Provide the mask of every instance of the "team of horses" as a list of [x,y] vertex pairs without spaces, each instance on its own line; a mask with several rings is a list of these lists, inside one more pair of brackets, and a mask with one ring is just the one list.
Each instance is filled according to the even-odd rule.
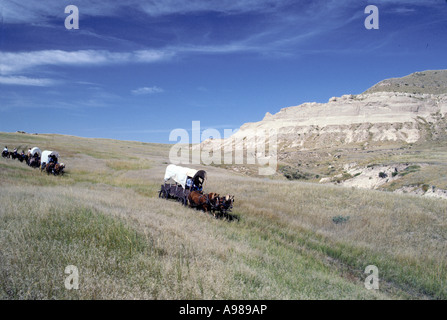
[[202,210],[206,213],[211,213],[216,218],[224,217],[231,220],[237,217],[229,214],[229,213],[233,207],[234,200],[234,196],[229,195],[221,196],[216,193],[209,193],[205,194],[198,191],[191,191],[188,196],[188,200],[190,207]]
[[44,170],[48,173],[46,174],[63,175],[64,173],[65,165],[62,163],[53,163],[45,164],[47,163],[42,163],[41,167],[41,171],[45,171]]
[[8,158],[17,159],[21,162],[25,161],[28,162],[28,158],[30,157],[22,152],[20,155],[16,150],[15,152],[3,151],[2,153],[2,157],[4,158]]
[[48,164],[44,162],[42,164],[40,158],[37,154],[34,156],[30,155],[23,152],[20,154],[16,151],[11,152],[7,151],[2,151],[2,158],[7,158],[16,159],[23,163],[24,162],[29,166],[33,168],[40,168],[41,172],[45,171],[47,174],[60,175],[64,175],[65,163],[56,163],[52,162]]

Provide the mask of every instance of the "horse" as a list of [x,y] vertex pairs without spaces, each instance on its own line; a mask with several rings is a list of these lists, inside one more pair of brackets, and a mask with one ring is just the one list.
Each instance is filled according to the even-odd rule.
[[6,158],[10,158],[10,152],[3,150],[2,153],[2,157]]
[[220,201],[218,207],[219,211],[223,214],[227,214],[228,211],[232,211],[231,210],[233,207],[234,200],[234,196],[228,195],[225,196],[220,198]]
[[204,210],[204,212],[208,212],[211,208],[209,200],[209,195],[207,194],[203,194],[199,192],[195,191],[193,191],[189,193],[188,198],[189,204],[190,202],[190,207],[194,207],[195,208]]
[[[49,176],[50,173],[52,173],[54,174],[55,163],[51,162],[47,164],[46,165],[44,168]],[[41,170],[43,170],[42,168]]]
[[17,151],[13,151],[15,152],[10,152],[10,157],[15,160],[16,158],[17,160],[20,156]]
[[24,161],[26,156],[25,155],[23,152],[18,156],[18,159],[22,164],[23,162]]
[[25,157],[26,162],[29,166],[30,161],[33,156],[34,155],[32,155],[30,150],[29,149]]
[[216,214],[216,211],[219,211],[220,195],[216,193],[212,192],[214,193],[209,193],[208,195],[210,207],[210,209],[212,213],[215,218],[218,218],[219,214]]
[[220,202],[220,195],[216,193],[212,192],[214,193],[209,193],[208,196],[209,201],[210,205],[211,212],[216,216],[214,213],[214,212],[218,210],[218,206]]
[[32,157],[29,161],[29,166],[35,168],[39,168],[40,166],[40,159],[35,157]]
[[53,173],[55,174],[53,175],[59,175],[59,174],[63,175],[64,173],[65,164],[63,163],[57,163],[54,167]]

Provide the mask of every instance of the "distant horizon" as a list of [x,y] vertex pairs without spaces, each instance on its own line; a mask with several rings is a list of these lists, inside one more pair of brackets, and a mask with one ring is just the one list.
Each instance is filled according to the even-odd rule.
[[[138,142],[143,143],[154,144],[173,145],[179,143],[176,141],[158,142],[137,140],[127,139],[117,139],[113,137],[88,136],[82,136],[74,134],[70,134],[54,132],[53,133],[45,132],[28,132],[18,129],[16,131],[4,132],[7,133],[14,133],[34,135],[58,135],[90,139],[99,139],[114,140],[126,142],[126,141],[131,142]],[[366,91],[372,87],[385,80],[405,77],[418,72],[437,71],[442,71],[447,69],[429,69],[425,70],[421,70],[415,71],[401,77],[390,77],[379,81],[372,86],[357,94],[361,94]],[[307,101],[300,104],[309,103],[315,102],[317,101]],[[294,107],[299,105],[293,106],[286,106],[282,108]],[[257,121],[248,121],[251,122],[257,122],[263,120],[261,119]],[[278,111],[271,114],[273,115],[280,111],[279,110]],[[192,130],[184,128],[189,132]],[[326,103],[324,102],[316,102],[319,103]],[[166,130],[167,135],[169,130]],[[353,94],[351,93],[344,93],[347,94]],[[179,128],[173,128],[174,130]]]
[[[108,140],[126,142],[132,142],[148,144],[175,145],[177,142],[164,143],[152,142],[136,140],[127,140],[110,138],[98,137],[91,137],[81,136],[70,134],[59,133],[37,132],[27,132],[20,130],[16,130],[18,131],[0,131],[0,135],[1,133],[10,134],[15,134],[36,135],[36,136],[43,135],[49,136],[51,135],[62,136],[78,138],[85,139],[91,139]],[[12,148],[8,146],[8,150]],[[1,146],[2,148],[5,146]]]
[[[129,0],[102,2],[98,0],[73,0],[69,4],[46,0],[26,4],[26,11],[18,0],[5,0],[2,10],[3,19],[0,41],[0,131],[50,132],[71,136],[169,144],[169,133],[176,128],[190,130],[192,121],[200,121],[203,128],[238,129],[243,123],[260,121],[267,112],[274,114],[284,108],[309,102],[326,103],[330,98],[350,94],[360,94],[385,79],[404,77],[415,72],[446,69],[445,56],[447,49],[447,2],[439,0],[385,0],[379,1],[337,0],[298,1],[286,0],[242,0],[238,1],[196,0],[145,1]],[[369,17],[373,17],[378,29],[367,29]],[[377,18],[366,9],[370,5],[378,7]],[[74,7],[79,13],[76,25]]]

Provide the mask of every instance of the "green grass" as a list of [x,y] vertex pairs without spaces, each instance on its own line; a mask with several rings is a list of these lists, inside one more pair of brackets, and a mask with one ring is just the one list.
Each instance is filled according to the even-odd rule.
[[150,169],[151,165],[149,161],[133,161],[115,160],[111,160],[106,162],[106,165],[110,168],[114,170],[139,170]]
[[402,176],[404,176],[408,174],[420,171],[420,168],[422,168],[418,165],[411,165],[404,169],[405,170],[401,172],[397,175]]
[[[80,269],[81,278],[80,287],[88,287],[87,281],[103,281],[106,287],[108,281],[117,282],[124,282],[141,268],[150,273],[152,267],[157,267],[157,258],[162,252],[151,246],[150,238],[137,232],[122,219],[113,218],[91,209],[73,203],[68,205],[55,204],[51,206],[43,213],[34,213],[35,207],[31,206],[27,208],[28,215],[22,215],[12,212],[1,217],[2,226],[16,227],[21,229],[19,234],[8,233],[1,239],[9,244],[2,253],[2,271],[0,275],[0,297],[11,299],[28,299],[81,298],[85,299],[108,298],[104,293],[97,290],[78,290],[70,291],[65,289],[63,280],[66,276],[63,272],[68,265],[77,265]],[[90,273],[94,273],[96,279],[90,278]],[[103,284],[99,282],[95,285],[99,288]],[[144,255],[144,264],[139,260]],[[149,275],[147,281],[151,280]]]

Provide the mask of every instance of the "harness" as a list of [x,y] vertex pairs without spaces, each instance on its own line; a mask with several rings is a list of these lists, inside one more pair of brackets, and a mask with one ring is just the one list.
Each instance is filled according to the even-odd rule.
[[210,202],[208,194],[202,194],[199,198],[199,200],[204,197],[206,198],[206,204],[209,205],[210,205]]
[[218,199],[220,198],[218,197],[214,198],[215,202],[214,200],[214,204],[210,201],[212,200],[209,200],[209,204],[212,210],[218,210],[219,206],[220,205]]
[[227,211],[231,211],[232,207],[232,203],[231,199],[227,201],[225,199],[221,204],[220,203],[221,209],[225,214]]

